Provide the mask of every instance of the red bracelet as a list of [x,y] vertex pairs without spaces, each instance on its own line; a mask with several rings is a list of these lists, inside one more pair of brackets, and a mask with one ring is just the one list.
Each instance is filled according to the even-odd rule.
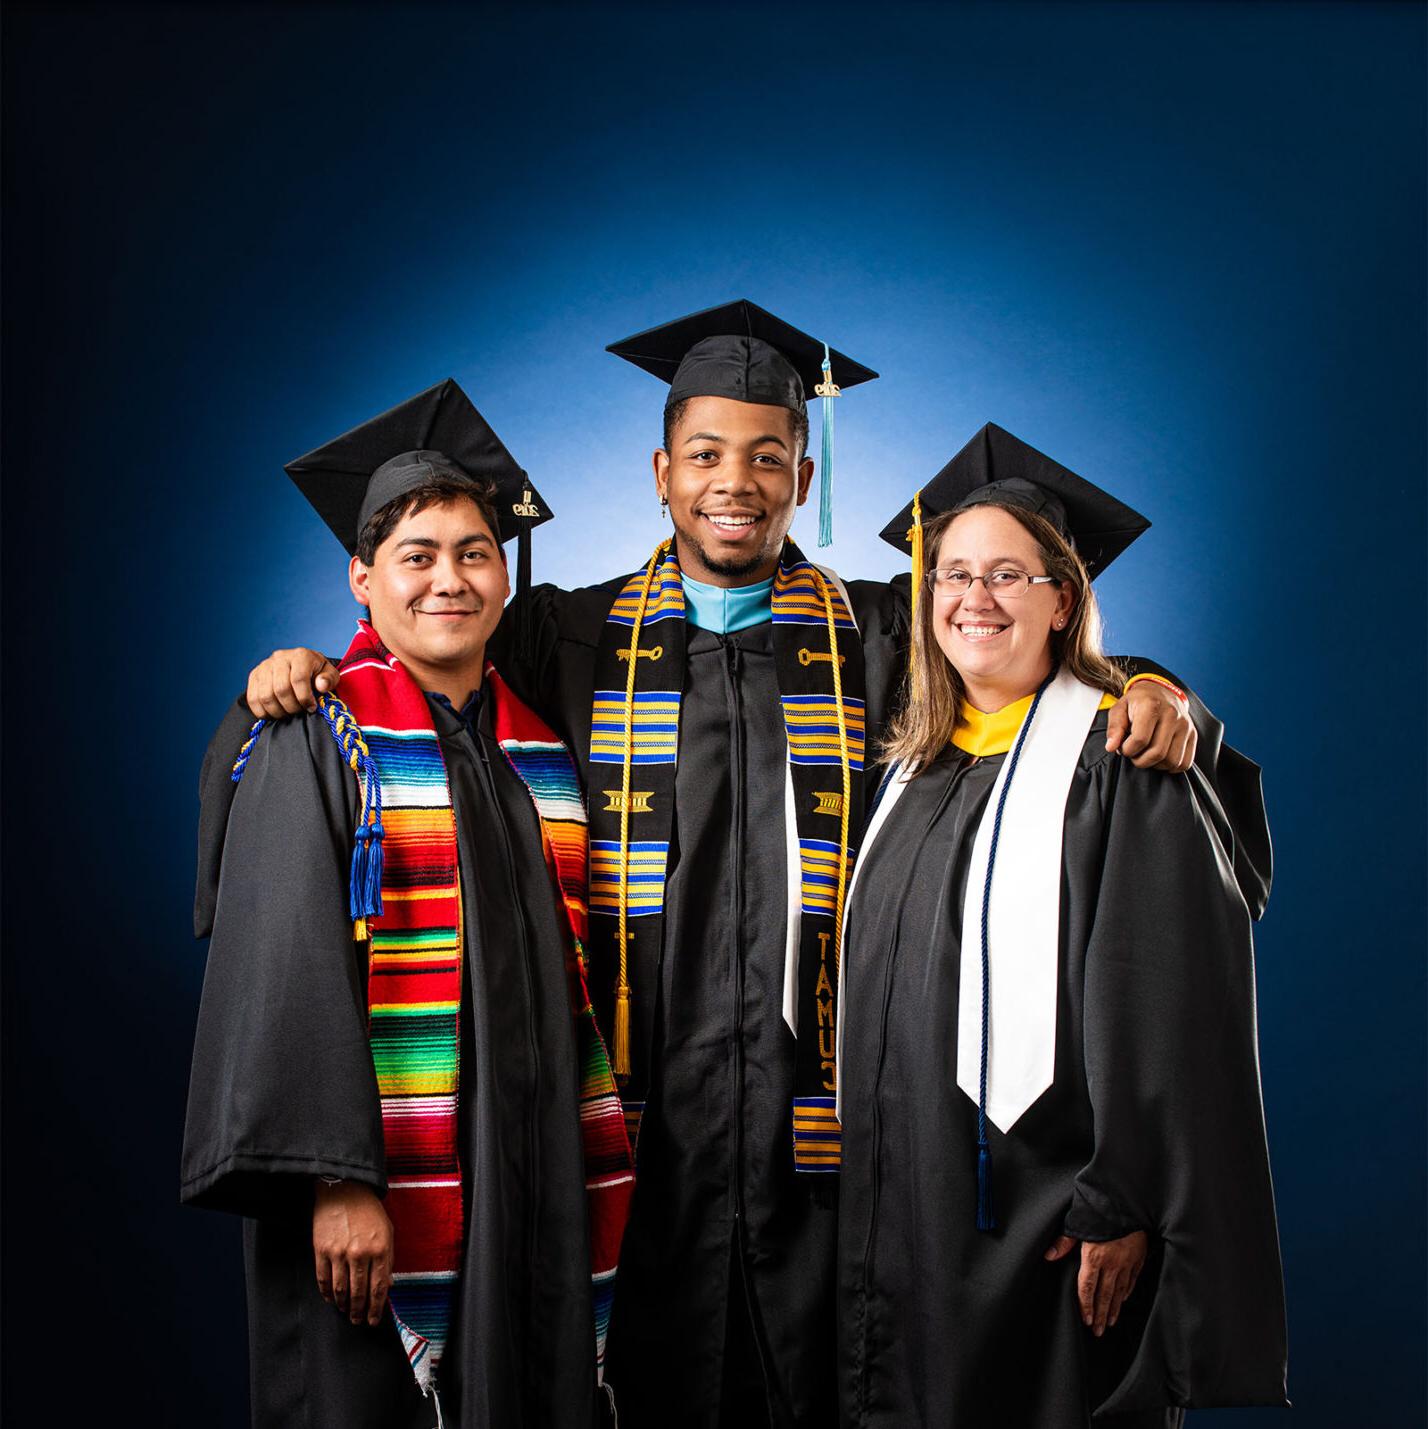
[[1153,681],[1169,690],[1179,699],[1188,704],[1188,697],[1186,692],[1169,680],[1157,674],[1147,672],[1134,675],[1126,683],[1125,689],[1128,690],[1135,682],[1146,680]]

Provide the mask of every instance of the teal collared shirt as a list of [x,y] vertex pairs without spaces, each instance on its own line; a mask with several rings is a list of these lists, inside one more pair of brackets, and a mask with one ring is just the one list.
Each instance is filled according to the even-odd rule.
[[686,617],[691,625],[720,634],[732,633],[772,620],[771,601],[773,578],[753,585],[727,588],[705,584],[682,574],[686,606]]

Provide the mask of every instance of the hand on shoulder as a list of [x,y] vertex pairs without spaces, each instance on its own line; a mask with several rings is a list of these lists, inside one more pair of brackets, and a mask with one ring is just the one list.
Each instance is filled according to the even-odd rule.
[[1106,749],[1130,760],[1136,767],[1172,773],[1185,773],[1194,762],[1198,737],[1190,712],[1188,700],[1168,682],[1155,677],[1135,680],[1108,713]]
[[250,672],[245,693],[245,701],[254,717],[275,720],[317,710],[317,694],[335,692],[341,677],[336,666],[319,652],[301,647],[275,651]]

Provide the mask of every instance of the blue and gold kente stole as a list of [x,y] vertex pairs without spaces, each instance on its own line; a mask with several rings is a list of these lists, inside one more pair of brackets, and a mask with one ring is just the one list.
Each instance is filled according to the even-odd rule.
[[[673,543],[666,541],[625,585],[612,605],[597,653],[591,736],[589,900],[592,990],[601,1025],[612,1028],[614,1062],[634,1143],[649,1083],[673,820],[681,702],[686,671],[685,595]],[[787,912],[797,1042],[791,1143],[797,1170],[837,1172],[842,1151],[836,1112],[836,1000],[844,903],[862,823],[865,728],[864,664],[861,638],[837,582],[810,563],[792,542],[786,542],[772,592],[773,645],[788,748],[786,779],[796,827],[785,835],[801,896]]]

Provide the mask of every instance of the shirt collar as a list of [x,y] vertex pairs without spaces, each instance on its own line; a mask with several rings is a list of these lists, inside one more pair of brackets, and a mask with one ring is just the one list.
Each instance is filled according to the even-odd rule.
[[681,574],[686,602],[686,617],[691,625],[718,634],[729,634],[772,620],[771,602],[773,578],[749,586],[723,587],[710,585]]
[[428,698],[437,702],[458,718],[468,731],[475,732],[481,709],[482,690],[478,688],[470,693],[462,707],[458,711],[447,696],[436,692],[426,692]]

